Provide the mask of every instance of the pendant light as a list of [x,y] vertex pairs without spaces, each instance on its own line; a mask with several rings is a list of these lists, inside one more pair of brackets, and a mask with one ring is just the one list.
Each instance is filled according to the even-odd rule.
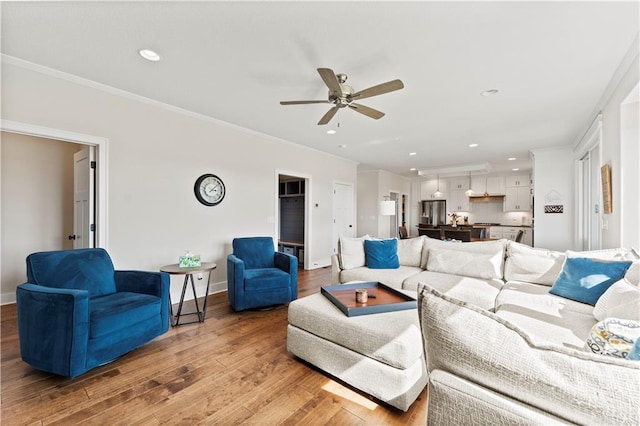
[[439,188],[439,174],[437,174],[437,188],[436,192],[432,195],[436,198],[441,198],[443,194],[442,193]]
[[468,187],[467,191],[465,191],[465,194],[469,197],[471,197],[472,196],[474,192],[471,187],[471,173],[469,170]]

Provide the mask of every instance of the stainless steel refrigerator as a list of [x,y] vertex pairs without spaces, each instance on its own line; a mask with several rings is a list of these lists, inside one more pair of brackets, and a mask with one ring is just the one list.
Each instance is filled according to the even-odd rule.
[[447,221],[446,200],[425,200],[421,202],[421,218],[420,225],[431,225],[436,226],[441,225],[445,225]]

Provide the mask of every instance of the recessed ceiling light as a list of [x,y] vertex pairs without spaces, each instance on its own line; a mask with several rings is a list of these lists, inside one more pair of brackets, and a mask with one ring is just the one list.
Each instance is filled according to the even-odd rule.
[[416,171],[416,168],[411,168],[408,170],[412,171]]
[[344,144],[342,144],[337,147],[341,148],[345,148],[348,146]]
[[336,130],[332,129],[328,130],[327,129],[326,133],[332,135],[336,133]]
[[509,156],[508,161],[512,161],[516,160],[516,157],[510,157]]
[[519,171],[519,168],[513,168],[512,171]]
[[473,143],[468,145],[471,149],[472,148],[478,147],[478,144],[477,143]]
[[154,51],[147,49],[141,49],[137,52],[141,55],[140,56],[147,60],[155,62],[160,60],[160,55]]
[[494,95],[498,93],[498,90],[496,89],[488,89],[490,90],[486,90],[482,92],[481,91],[481,96],[483,96],[485,97]]
[[414,156],[418,154],[415,152],[410,152],[409,154],[410,156]]

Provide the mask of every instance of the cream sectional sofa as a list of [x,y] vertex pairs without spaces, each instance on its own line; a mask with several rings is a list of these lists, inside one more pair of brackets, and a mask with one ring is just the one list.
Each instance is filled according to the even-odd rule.
[[[364,239],[341,239],[339,253],[332,258],[332,280],[334,284],[352,281],[379,281],[402,290],[417,291],[418,313],[429,384],[428,423],[433,425],[452,424],[640,424],[640,362],[596,354],[584,349],[586,340],[595,323],[609,316],[626,316],[630,320],[640,320],[639,286],[640,280],[640,262],[638,254],[633,249],[617,249],[588,252],[557,252],[528,246],[505,240],[468,243],[445,242],[424,237],[398,241],[399,269],[369,269],[359,247]],[[603,295],[594,306],[548,293],[562,271],[567,257],[587,257],[611,261],[631,259],[632,263],[623,280],[632,290],[623,297]]]

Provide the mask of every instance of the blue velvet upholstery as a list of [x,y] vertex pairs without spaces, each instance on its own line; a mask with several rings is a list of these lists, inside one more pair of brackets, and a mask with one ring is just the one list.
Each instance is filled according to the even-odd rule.
[[107,363],[166,332],[169,326],[169,275],[165,273],[136,271],[116,271],[107,252],[102,249],[82,249],[34,253],[27,257],[27,282],[17,287],[16,293],[19,337],[22,359],[34,368],[69,377],[75,377],[97,366]]
[[275,251],[272,237],[248,237],[233,239],[233,253],[227,257],[228,298],[234,310],[239,311],[287,303],[297,298],[297,273],[298,263],[296,257],[288,254]]

